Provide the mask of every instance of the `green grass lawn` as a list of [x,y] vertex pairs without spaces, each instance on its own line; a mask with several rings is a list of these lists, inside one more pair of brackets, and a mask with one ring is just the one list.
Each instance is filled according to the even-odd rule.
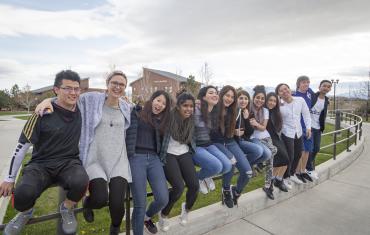
[[27,113],[27,111],[17,111],[13,112],[7,111],[1,111],[0,114],[0,116],[11,115],[28,114]]
[[[100,210],[95,210],[95,222],[91,224],[86,223],[83,218],[82,214],[78,214],[79,230],[78,234],[108,234],[110,223],[109,211],[107,207]],[[52,213],[57,211],[58,192],[58,188],[50,188],[42,194],[42,195],[37,201],[35,208],[35,216],[46,215],[44,214]],[[200,193],[193,209],[197,209],[221,201],[221,180],[216,180],[216,190],[206,195]],[[55,234],[56,226],[56,220],[32,225],[28,225],[22,234],[34,235],[45,234]],[[264,185],[264,174],[260,174],[256,177],[252,178],[243,192],[244,193],[260,188]],[[319,153],[316,159],[316,166],[332,158],[332,148],[328,148]],[[169,217],[175,216],[180,214],[181,206],[181,202],[185,201],[185,192],[179,201],[175,205]],[[4,221],[5,223],[15,216],[16,212],[9,204]],[[332,143],[333,139],[332,136],[326,136],[322,138],[321,145],[322,146]],[[346,143],[338,144],[337,152],[338,154],[346,149]],[[333,131],[333,125],[327,124],[326,132]],[[121,231],[125,231],[125,224],[124,221],[121,227]],[[234,176],[232,183],[236,183],[237,176]],[[148,204],[152,199],[152,197],[148,198]],[[346,137],[344,135],[338,139]],[[150,191],[149,185],[147,190]]]

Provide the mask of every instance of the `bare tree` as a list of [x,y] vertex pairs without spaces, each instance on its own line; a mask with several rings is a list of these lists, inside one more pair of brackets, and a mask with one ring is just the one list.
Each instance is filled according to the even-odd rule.
[[20,104],[25,107],[26,107],[28,112],[30,111],[31,106],[35,104],[36,102],[35,96],[31,91],[31,86],[27,84],[28,85],[24,86],[22,90],[18,95],[17,99]]
[[211,69],[207,62],[206,61],[202,67],[201,66],[200,73],[200,77],[202,78],[202,82],[205,86],[209,85],[210,82],[213,76],[212,70]]
[[141,101],[145,101],[149,99],[153,91],[154,93],[154,90],[152,90],[152,86],[150,85],[149,78],[149,71],[143,69],[145,68],[143,67],[142,75],[139,81],[140,82],[140,86],[142,90],[140,92],[139,90],[140,96],[136,98]]

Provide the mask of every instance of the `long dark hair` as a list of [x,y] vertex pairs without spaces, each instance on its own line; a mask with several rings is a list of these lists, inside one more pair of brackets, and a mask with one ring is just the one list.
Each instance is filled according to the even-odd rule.
[[266,108],[268,108],[267,105],[268,101],[270,97],[275,97],[276,101],[276,105],[273,109],[269,110],[270,115],[270,119],[273,123],[276,132],[280,132],[282,128],[282,118],[280,110],[280,104],[278,96],[275,92],[271,92],[267,94],[265,105],[266,103]]
[[192,114],[189,118],[183,119],[180,114],[179,109],[182,107],[180,106],[186,102],[186,101],[191,100],[193,104],[194,108],[195,106],[195,100],[193,96],[189,93],[183,92],[183,93],[177,95],[176,107],[172,109],[170,117],[169,130],[170,136],[175,140],[181,143],[182,144],[187,144],[191,143],[191,140],[193,136],[194,130],[194,117]]
[[200,100],[201,107],[200,108],[202,119],[206,124],[206,125],[210,124],[208,122],[208,103],[202,99],[206,96],[208,90],[211,89],[215,89],[217,93],[217,88],[211,85],[209,85],[200,89],[198,94],[197,99]]
[[[158,90],[153,93],[149,100],[145,102],[143,109],[140,113],[140,117],[144,122],[149,124],[155,128],[158,128],[160,131],[163,135],[168,125],[170,113],[171,105],[171,99],[168,93],[162,90]],[[154,115],[152,111],[152,106],[153,100],[159,96],[164,95],[166,102],[166,106],[164,110],[157,116]],[[155,121],[155,119],[159,119],[159,122]]]
[[237,99],[238,98],[242,95],[245,95],[248,99],[248,104],[246,108],[249,112],[250,110],[251,102],[252,102],[250,98],[250,96],[248,92],[244,90],[240,90],[237,95]]
[[[234,132],[236,124],[237,108],[237,93],[234,87],[233,87],[229,85],[225,85],[221,90],[219,94],[220,99],[217,105],[218,117],[218,126],[221,130],[222,135],[223,134],[227,136],[225,137],[231,138],[234,136]],[[234,100],[232,104],[228,107],[225,107],[223,100],[223,96],[230,91],[232,91],[234,95]]]
[[258,85],[256,86],[255,86],[253,90],[254,90],[253,100],[252,101],[251,110],[253,113],[257,122],[261,124],[263,123],[264,119],[264,110],[262,106],[260,109],[260,110],[255,109],[254,100],[257,95],[261,93],[263,94],[265,98],[265,103],[266,101],[266,94],[265,87],[262,85]]

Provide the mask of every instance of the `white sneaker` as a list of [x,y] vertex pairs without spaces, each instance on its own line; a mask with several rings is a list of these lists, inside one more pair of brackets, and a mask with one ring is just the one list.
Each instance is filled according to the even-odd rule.
[[307,173],[312,179],[317,180],[319,179],[317,172],[313,171],[307,171]]
[[199,186],[199,191],[203,194],[207,194],[208,192],[208,190],[205,180],[199,180],[199,184],[200,188]]
[[293,185],[290,179],[291,178],[286,178],[288,179],[283,179],[283,182],[290,191],[293,187]]
[[290,177],[291,181],[295,182],[297,184],[303,184],[303,182],[295,175],[291,176]]
[[160,229],[165,232],[169,230],[170,226],[169,223],[168,218],[164,217],[160,211],[158,214],[159,219],[158,224]]
[[185,226],[187,224],[188,220],[188,213],[185,206],[186,206],[186,204],[184,201],[181,206],[180,222],[181,225]]
[[204,180],[209,190],[211,191],[215,190],[216,186],[215,188],[215,184],[212,178],[205,178]]

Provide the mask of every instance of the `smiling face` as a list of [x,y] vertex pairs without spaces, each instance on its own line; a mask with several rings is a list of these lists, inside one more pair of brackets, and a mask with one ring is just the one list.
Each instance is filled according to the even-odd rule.
[[248,104],[249,104],[249,100],[247,96],[242,94],[242,96],[241,94],[238,98],[238,104],[239,108],[243,109],[247,108]]
[[226,92],[222,98],[224,106],[227,107],[228,107],[233,104],[235,95],[234,96],[234,92],[232,90],[228,90],[230,91]]
[[324,82],[320,85],[319,89],[320,93],[324,94],[325,95],[331,91],[332,84],[328,82]]
[[184,119],[188,118],[193,114],[194,110],[194,104],[192,100],[187,100],[183,103],[179,105],[181,106],[177,107],[182,118]]
[[214,106],[218,103],[219,97],[217,93],[217,90],[213,88],[209,88],[206,93],[206,94],[203,98],[203,100],[207,102],[208,105],[213,106]]
[[127,83],[127,81],[123,76],[119,75],[114,75],[109,81],[107,85],[107,91],[108,97],[119,98],[124,95],[124,93]]
[[267,101],[267,106],[269,110],[270,108],[270,110],[275,108],[277,104],[277,100],[275,96],[270,96]]
[[282,99],[287,100],[291,98],[292,97],[291,92],[291,91],[288,86],[287,86],[284,84],[282,85],[278,88],[278,94]]
[[160,95],[156,97],[152,100],[152,112],[154,115],[158,115],[159,114],[166,108],[166,99],[164,95]]
[[304,80],[299,83],[299,88],[298,86],[299,91],[304,92],[305,92],[309,89],[310,81],[311,80]]
[[259,93],[255,95],[253,102],[256,108],[259,109],[263,107],[265,103],[265,95],[263,93]]
[[62,84],[58,87],[54,87],[54,91],[57,95],[59,105],[65,108],[69,108],[75,106],[80,95],[80,85],[77,81],[73,81],[65,79],[62,79]]

